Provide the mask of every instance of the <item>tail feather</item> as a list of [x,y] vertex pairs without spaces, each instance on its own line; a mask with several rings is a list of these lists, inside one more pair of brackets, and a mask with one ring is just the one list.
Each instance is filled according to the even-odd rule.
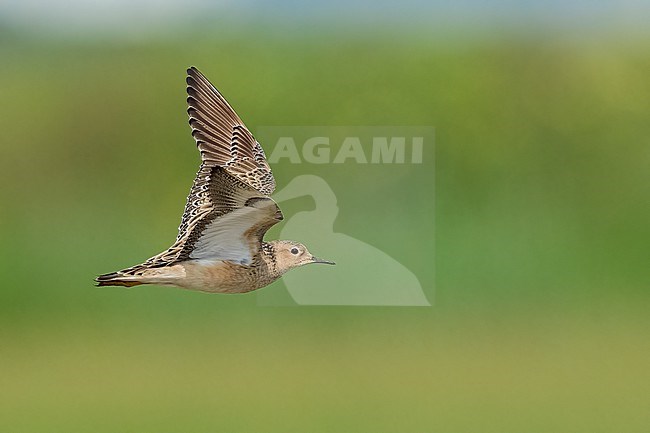
[[126,275],[121,272],[114,272],[100,275],[94,280],[97,282],[97,286],[119,286],[130,287],[138,285],[145,284],[142,282],[137,280],[135,276],[130,275]]

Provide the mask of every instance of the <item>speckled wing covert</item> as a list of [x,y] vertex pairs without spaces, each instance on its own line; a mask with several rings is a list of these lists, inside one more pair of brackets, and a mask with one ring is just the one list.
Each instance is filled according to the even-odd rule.
[[268,229],[282,219],[282,214],[276,203],[268,196],[275,190],[275,181],[262,148],[226,100],[201,72],[192,66],[188,71],[187,83],[189,123],[201,155],[202,162],[188,197],[176,241],[167,251],[151,258],[141,265],[120,271],[129,274],[136,274],[143,269],[166,266],[189,259],[211,259],[226,260],[246,265],[253,263],[259,253],[263,236]]

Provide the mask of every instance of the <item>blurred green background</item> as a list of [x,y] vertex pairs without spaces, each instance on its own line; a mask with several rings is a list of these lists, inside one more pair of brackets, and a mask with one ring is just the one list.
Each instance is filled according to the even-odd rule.
[[[31,15],[16,5],[0,8],[0,240],[0,432],[204,432],[208,431],[407,432],[645,432],[650,424],[650,343],[648,241],[650,234],[650,39],[638,25],[648,8],[625,9],[629,21],[580,1],[567,13],[555,1],[546,15],[501,1],[491,7],[470,1],[458,9],[410,1],[403,10],[382,2],[336,13],[344,4],[303,10],[278,0],[260,10],[210,7],[195,15],[163,20],[152,7],[105,9],[105,1],[69,16],[33,1]],[[417,275],[434,306],[429,308],[325,307],[259,307],[255,295],[219,296],[159,287],[94,288],[93,276],[137,263],[171,244],[198,160],[185,114],[184,70],[195,64],[223,91],[254,133],[259,125],[430,125],[436,128],[435,159],[425,151],[424,166],[336,174],[341,215],[335,227],[388,252]],[[280,164],[273,167],[280,188],[306,167]],[[289,215],[306,204],[297,200],[284,209]],[[111,18],[96,25],[89,18],[105,14]],[[262,290],[284,290],[281,280]],[[516,12],[502,18],[499,12],[513,6]]]

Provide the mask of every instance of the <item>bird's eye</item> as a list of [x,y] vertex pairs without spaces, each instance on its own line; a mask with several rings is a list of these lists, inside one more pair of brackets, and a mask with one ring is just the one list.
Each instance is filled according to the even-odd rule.
[[299,249],[295,247],[294,247],[290,250],[291,254],[296,255],[299,253]]

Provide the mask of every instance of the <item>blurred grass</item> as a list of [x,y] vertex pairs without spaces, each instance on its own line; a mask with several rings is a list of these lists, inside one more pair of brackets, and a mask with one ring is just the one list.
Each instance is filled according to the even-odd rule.
[[473,316],[440,321],[417,314],[362,311],[352,314],[338,314],[336,322],[305,311],[281,315],[259,308],[255,313],[220,314],[198,326],[179,323],[117,323],[99,326],[93,321],[73,321],[58,326],[34,327],[8,335],[2,330],[3,352],[0,428],[4,431],[89,431],[160,432],[221,430],[236,431],[357,431],[362,432],[425,431],[538,432],[581,431],[589,432],[645,431],[650,420],[646,410],[649,387],[646,368],[650,359],[646,319],[625,317],[615,322],[587,320],[573,317],[550,320],[539,315],[511,316],[498,323]]
[[[648,44],[616,41],[577,42],[501,37],[462,41],[374,35],[350,40],[324,35],[299,39],[252,34],[246,37],[123,44],[5,40],[0,43],[0,160],[1,316],[0,431],[203,431],[207,430],[326,431],[644,431],[648,424],[648,285],[650,88]],[[339,206],[345,212],[335,227],[385,250],[412,269],[436,304],[431,309],[255,308],[255,296],[213,296],[157,287],[100,290],[90,287],[93,276],[135,263],[170,245],[198,160],[184,115],[184,67],[194,64],[203,70],[227,96],[254,132],[257,125],[428,125],[436,126],[436,160],[426,155],[424,167],[383,167],[336,177]],[[302,169],[287,164],[273,168],[280,186]],[[264,290],[283,290],[281,281]],[[435,199],[435,249],[432,217]]]

